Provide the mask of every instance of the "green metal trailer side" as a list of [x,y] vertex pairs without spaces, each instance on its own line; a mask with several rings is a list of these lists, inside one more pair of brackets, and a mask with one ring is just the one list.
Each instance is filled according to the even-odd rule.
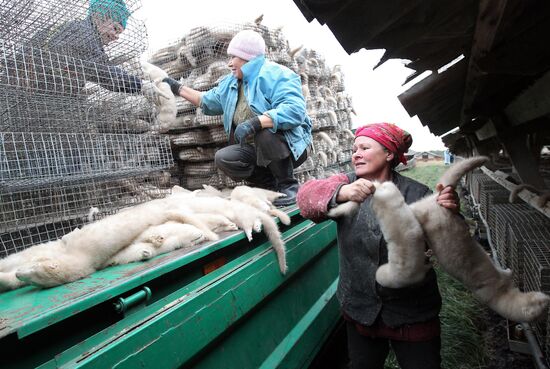
[[275,253],[263,234],[256,234],[250,244],[242,232],[227,233],[220,240],[190,252],[178,250],[146,262],[117,266],[100,271],[81,281],[45,290],[28,287],[0,294],[0,364],[2,368],[137,368],[307,368],[339,320],[339,313],[335,293],[338,275],[338,263],[335,224],[330,221],[319,224],[303,219],[296,208],[289,210],[292,220],[291,226],[280,226],[287,248],[288,274],[280,275]]

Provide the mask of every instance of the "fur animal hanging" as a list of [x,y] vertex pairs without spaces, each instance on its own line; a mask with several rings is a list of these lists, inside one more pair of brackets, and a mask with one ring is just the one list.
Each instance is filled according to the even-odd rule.
[[154,87],[158,94],[158,100],[156,103],[158,110],[157,120],[161,131],[165,131],[164,127],[169,127],[173,125],[176,119],[177,112],[176,99],[167,83],[162,81],[164,78],[168,77],[168,74],[160,68],[150,63],[142,61],[141,63],[144,74],[146,76],[152,81]]
[[[391,182],[375,183],[376,190],[373,195],[372,204],[388,247],[388,264],[383,265],[377,270],[376,277],[379,284],[391,287],[403,287],[421,280],[429,268],[425,264],[424,246],[427,241],[442,269],[465,285],[479,300],[504,317],[517,322],[529,322],[538,318],[547,308],[550,298],[542,292],[522,292],[512,284],[511,270],[502,270],[495,266],[485,251],[470,235],[467,224],[462,218],[437,204],[437,194],[426,197],[410,205],[406,204],[398,188]],[[489,159],[485,157],[474,157],[455,164],[443,175],[439,182],[445,186],[455,186],[460,178],[467,172],[485,163]],[[354,213],[359,207],[358,203],[349,202],[331,210],[329,216],[336,217]]]

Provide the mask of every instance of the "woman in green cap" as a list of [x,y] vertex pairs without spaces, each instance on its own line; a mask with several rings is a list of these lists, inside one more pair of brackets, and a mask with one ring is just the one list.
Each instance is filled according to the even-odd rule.
[[83,19],[73,20],[59,26],[55,26],[34,36],[31,42],[32,46],[45,50],[74,58],[78,60],[77,66],[81,60],[84,68],[75,68],[74,74],[79,87],[83,87],[86,81],[94,82],[109,90],[116,92],[134,93],[142,91],[146,96],[156,98],[156,89],[147,81],[143,81],[138,77],[130,74],[121,68],[114,65],[105,51],[105,47],[113,42],[117,41],[121,33],[125,30],[130,12],[123,0],[90,0],[87,16]]

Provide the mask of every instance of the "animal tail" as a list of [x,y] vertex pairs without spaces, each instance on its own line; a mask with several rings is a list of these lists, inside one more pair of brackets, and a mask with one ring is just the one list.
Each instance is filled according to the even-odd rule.
[[291,58],[294,58],[297,53],[303,48],[303,45],[300,45],[300,46],[293,49],[288,53]]
[[468,172],[480,166],[489,161],[489,158],[484,156],[478,156],[469,158],[459,162],[451,166],[442,176],[438,182],[442,184],[444,187],[451,186],[455,187],[462,176]]
[[337,116],[335,112],[331,110],[330,109],[327,113],[330,121],[332,125],[336,125],[338,124],[338,120]]
[[290,216],[289,218],[288,214],[278,209],[274,208],[271,209],[267,211],[270,215],[278,217],[283,224],[288,225],[291,223]]
[[87,217],[88,222],[93,222],[96,215],[99,213],[99,209],[96,207],[91,207],[89,210]]
[[281,197],[285,197],[286,195],[283,193],[255,187],[253,187],[253,191],[257,193],[264,194],[267,198],[269,201],[273,201]]
[[345,216],[349,216],[355,214],[358,210],[360,206],[360,204],[354,201],[347,201],[349,202],[342,203],[328,211],[327,215],[329,218],[334,219],[339,218]]
[[203,184],[203,189],[204,193],[209,194],[223,198],[224,196],[224,194],[220,191],[211,185]]
[[324,132],[319,132],[318,135],[318,137],[322,140],[326,142],[330,149],[334,148],[335,145],[333,140]]
[[267,236],[273,247],[277,256],[280,270],[282,274],[286,274],[287,270],[286,259],[286,248],[276,223],[273,218],[265,213],[259,212],[259,216],[262,222],[264,232]]
[[317,153],[318,154],[321,164],[323,167],[327,167],[328,165],[328,159],[327,154],[321,151]]

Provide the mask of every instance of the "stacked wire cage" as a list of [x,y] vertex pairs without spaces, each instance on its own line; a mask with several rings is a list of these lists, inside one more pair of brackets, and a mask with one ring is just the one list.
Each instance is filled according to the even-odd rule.
[[[139,58],[146,48],[146,31],[142,22],[130,16],[124,31],[117,40],[102,46],[87,0],[7,0],[2,3],[0,29],[0,258],[33,245],[55,239],[90,221],[116,212],[122,208],[166,195],[171,181],[167,169],[174,164],[168,139],[154,132],[156,107],[143,96],[140,84],[132,85],[127,80],[141,81]],[[129,14],[140,8],[139,0],[126,0],[125,5]],[[95,3],[104,5],[115,0],[100,0]]]
[[[332,69],[325,65],[324,58],[319,54],[311,50],[291,49],[285,36],[280,28],[272,28],[262,25],[261,17],[253,21],[239,24],[227,22],[193,28],[177,41],[162,48],[152,54],[148,61],[163,69],[173,78],[196,90],[205,91],[212,89],[229,73],[227,50],[228,44],[235,34],[244,29],[251,29],[261,34],[266,44],[266,58],[285,66],[300,74],[309,115],[313,122],[313,144],[309,149],[309,158],[299,167],[295,169],[295,174],[300,182],[315,177],[325,176],[326,169],[339,170],[348,165],[351,158],[351,99],[345,94],[342,74],[338,68]],[[174,121],[157,127],[159,131],[169,136],[177,163],[172,175],[179,178],[181,185],[191,190],[202,188],[204,183],[218,188],[229,188],[246,182],[236,182],[217,169],[214,164],[214,155],[217,150],[227,145],[229,140],[223,128],[222,116],[207,116],[198,108],[177,96],[177,115]],[[316,139],[316,132],[325,129],[331,140]],[[325,160],[318,161],[318,155],[324,156]]]
[[309,49],[302,49],[297,52],[294,57],[298,68],[297,72],[302,80],[303,92],[306,99],[308,114],[312,121],[312,131],[313,141],[310,153],[310,165],[298,168],[297,175],[301,183],[312,178],[323,178],[341,172],[351,171],[351,158],[354,135],[351,131],[352,125],[351,114],[353,110],[351,98],[345,91],[344,78],[343,73],[338,65],[332,67],[327,64],[324,57],[319,52]]
[[[510,192],[497,183],[490,177],[480,171],[475,171],[469,175],[470,191],[475,204],[479,205],[479,214],[487,223],[491,243],[496,259],[501,267],[511,269],[514,284],[523,291],[540,291],[550,295],[550,219],[528,204],[522,201],[515,203],[508,203],[510,196]],[[532,324],[535,335],[546,356],[550,355],[550,316],[547,312],[543,317]],[[512,172],[509,176],[512,181],[519,182],[519,178]]]
[[[546,242],[540,239],[534,237],[526,241],[523,247],[525,271],[523,278],[523,283],[525,291],[539,291],[550,294],[550,245]],[[548,313],[542,318],[533,323],[534,332],[546,355],[550,354],[549,348],[548,331],[548,323],[549,325]],[[534,235],[531,231],[531,237]]]

